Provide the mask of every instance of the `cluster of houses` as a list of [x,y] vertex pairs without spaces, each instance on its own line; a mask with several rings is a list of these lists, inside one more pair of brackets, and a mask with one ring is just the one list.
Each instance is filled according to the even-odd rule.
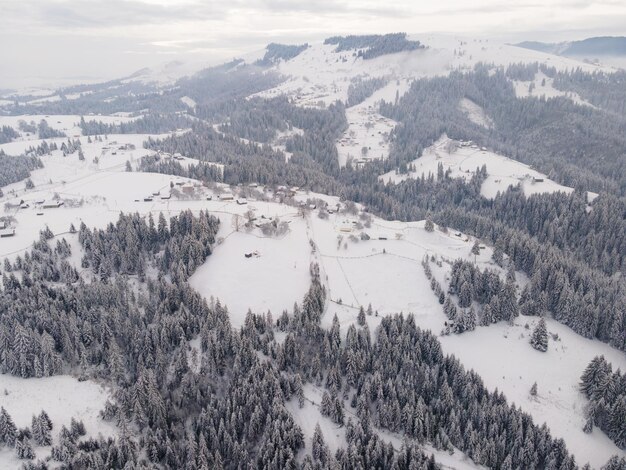
[[486,151],[487,149],[485,146],[479,147],[476,143],[471,140],[466,141],[460,140],[459,143],[460,147],[465,148],[479,149],[482,151]]

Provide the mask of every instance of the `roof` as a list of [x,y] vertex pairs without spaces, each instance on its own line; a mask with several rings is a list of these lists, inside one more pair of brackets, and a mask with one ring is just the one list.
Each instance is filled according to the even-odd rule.
[[0,237],[9,237],[15,235],[15,229],[10,227],[8,228],[0,229]]

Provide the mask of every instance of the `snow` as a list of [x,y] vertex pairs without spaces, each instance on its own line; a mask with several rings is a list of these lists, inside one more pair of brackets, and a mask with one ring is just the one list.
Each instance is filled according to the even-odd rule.
[[[214,296],[227,306],[233,327],[241,326],[249,308],[258,314],[270,310],[276,315],[300,302],[310,286],[310,262],[318,263],[328,299],[321,325],[329,326],[336,313],[343,331],[355,322],[359,307],[371,305],[380,315],[366,318],[373,332],[384,313],[414,313],[418,325],[439,334],[446,318],[419,264],[425,255],[434,256],[443,264],[432,271],[442,283],[450,270],[448,262],[458,258],[475,261],[470,252],[474,239],[453,230],[426,232],[423,222],[386,221],[364,213],[358,204],[355,213],[335,212],[326,219],[318,217],[319,209],[310,210],[304,218],[295,206],[258,200],[248,195],[248,204],[217,200],[217,194],[228,186],[218,185],[218,192],[201,186],[197,181],[167,175],[124,171],[126,161],[136,162],[139,157],[152,152],[141,148],[145,135],[114,135],[103,143],[83,144],[86,160],[81,162],[75,154],[62,157],[59,152],[42,158],[46,168],[32,172],[35,189],[25,190],[23,181],[3,188],[5,195],[0,202],[0,215],[12,215],[17,236],[0,240],[0,259],[28,250],[46,225],[58,236],[69,240],[73,250],[71,263],[79,264],[81,252],[74,235],[67,234],[70,223],[101,228],[118,218],[120,212],[171,216],[187,209],[197,212],[204,209],[220,218],[221,224],[213,254],[195,272],[189,283],[208,299]],[[593,356],[603,354],[617,368],[626,369],[625,356],[606,345],[580,337],[563,326],[548,319],[548,329],[562,340],[551,341],[548,353],[538,353],[530,347],[527,340],[536,318],[519,318],[516,326],[498,324],[461,335],[441,337],[444,352],[456,354],[464,365],[479,372],[490,390],[497,388],[540,423],[545,421],[555,436],[563,438],[579,462],[599,466],[615,453],[623,455],[597,428],[590,436],[582,432],[584,399],[576,388],[581,373]],[[454,177],[465,177],[484,162],[491,174],[481,190],[488,198],[522,180],[524,193],[571,190],[546,179],[533,184],[531,178],[544,176],[520,163],[497,154],[465,146],[447,153],[448,140],[445,136],[414,162],[418,171],[409,177],[436,171],[438,161],[451,170]],[[71,415],[82,416],[89,432],[99,432],[100,428],[87,416],[105,401],[89,388],[84,394],[81,387],[98,387],[90,382],[78,382],[68,377],[22,381],[1,375],[0,384],[21,384],[14,396],[32,396],[37,410],[22,408],[26,420],[42,406],[59,409],[56,419],[68,420]],[[340,444],[341,431],[320,416],[316,407],[309,401],[302,410],[290,409],[307,434],[319,420],[327,442]],[[268,238],[257,228],[248,231],[243,225],[250,210],[258,222],[278,217],[289,225],[285,234]],[[156,191],[168,194],[171,181],[194,184],[194,194],[143,202],[144,197]],[[296,190],[295,203],[318,199],[333,208],[346,206],[335,197]],[[61,208],[40,210],[37,201],[50,199],[56,194],[67,203]],[[490,260],[492,250],[486,247],[476,259],[479,267],[498,269]],[[3,203],[24,199],[32,205],[26,209],[7,208]],[[104,149],[119,144],[133,143],[137,150]],[[318,391],[306,389],[307,399],[319,404]],[[536,380],[540,392],[536,399],[530,397],[528,391]],[[390,174],[381,177],[387,181],[401,181],[405,176]],[[467,462],[450,462],[444,464],[461,469]],[[189,343],[189,353],[199,347],[197,338]],[[70,396],[72,408],[57,403]],[[17,143],[2,145],[20,152]],[[228,188],[238,198],[242,188]],[[371,240],[360,241],[361,232],[367,233]],[[49,394],[39,399],[39,389]],[[32,143],[20,142],[22,150]],[[22,384],[44,384],[29,388]],[[272,194],[260,186],[257,191]],[[0,396],[0,404],[10,399]],[[244,257],[256,251],[259,256]]]
[[579,69],[588,72],[599,71],[612,72],[616,70],[609,66],[604,67],[595,65],[573,58],[564,57],[523,48],[503,43],[497,40],[472,38],[455,35],[433,34],[435,35],[411,35],[411,39],[417,39],[430,46],[434,50],[447,58],[447,66],[449,70],[457,69],[468,70],[478,63],[492,64],[505,67],[512,64],[524,63],[528,64],[537,62],[546,64],[560,71]]
[[293,153],[286,151],[286,142],[292,137],[296,135],[302,136],[304,133],[303,129],[293,126],[291,128],[284,131],[279,131],[274,138],[270,144],[274,150],[278,151],[282,151],[285,155],[287,162],[291,157]]
[[486,467],[476,464],[461,451],[455,448],[452,454],[446,451],[436,449],[430,445],[424,445],[423,450],[428,454],[434,455],[436,463],[440,465],[443,469],[466,470],[470,470],[485,469]]
[[[215,247],[214,252],[189,280],[191,286],[207,298],[215,297],[228,306],[231,322],[236,329],[243,325],[248,309],[256,313],[264,313],[270,310],[276,317],[284,310],[291,311],[295,302],[301,302],[310,285],[309,269],[311,258],[311,248],[308,241],[304,220],[287,216],[280,219],[289,222],[289,232],[282,236],[274,237],[265,237],[256,229],[248,234],[245,229],[236,233],[227,219],[220,229],[228,231],[222,243]],[[259,256],[245,257],[244,254],[258,252]]]
[[301,428],[305,437],[305,452],[310,454],[311,450],[311,441],[314,434],[316,425],[319,424],[324,440],[333,454],[339,449],[347,445],[345,435],[345,427],[336,425],[330,418],[320,415],[319,407],[323,393],[323,390],[311,384],[304,384],[303,389],[305,399],[304,406],[300,409],[297,397],[286,403],[286,407],[294,419],[295,423]]
[[[0,215],[14,217],[13,226],[16,230],[16,236],[0,239],[0,258],[16,255],[31,247],[32,243],[39,238],[39,231],[48,226],[55,235],[66,234],[72,222],[77,229],[83,221],[89,226],[101,228],[118,219],[120,211],[142,213],[168,211],[169,205],[176,206],[177,201],[166,202],[157,197],[150,203],[144,202],[143,198],[157,191],[163,194],[169,193],[170,183],[174,178],[168,175],[124,171],[126,161],[134,162],[142,156],[153,152],[142,148],[142,143],[149,135],[126,134],[122,135],[110,135],[108,140],[89,144],[83,141],[84,161],[79,161],[77,153],[63,157],[60,151],[53,152],[52,156],[41,157],[45,168],[32,171],[31,178],[35,187],[28,191],[23,181],[3,187],[4,197],[0,199]],[[54,199],[55,195],[65,202],[64,207],[44,209],[37,202]],[[7,201],[17,205],[22,199],[31,205],[25,209],[4,206]],[[30,143],[21,142],[4,144],[0,148],[15,148],[18,144],[26,148]],[[136,145],[136,150],[120,150],[116,148],[128,143]],[[96,156],[100,159],[97,165],[93,160]],[[182,177],[175,180],[190,181]],[[178,206],[182,211],[187,206]]]
[[[394,80],[399,80],[405,84],[398,87],[402,91],[407,90],[406,82],[415,77],[432,75],[433,71],[440,74],[446,70],[445,63],[428,50],[407,51],[367,60],[354,57],[352,51],[334,52],[336,46],[316,43],[289,61],[282,61],[274,68],[289,79],[274,88],[260,93],[259,96],[271,97],[286,94],[293,98],[299,106],[326,106],[338,100],[346,101],[348,88],[352,79],[358,77],[388,77]],[[395,89],[391,96],[391,100],[395,97]]]
[[384,117],[375,111],[379,108],[372,103],[372,97],[355,106],[346,109],[346,116],[349,126],[336,143],[340,165],[344,166],[351,157],[357,164],[374,159],[387,159],[389,155],[389,135],[397,123],[390,119]]
[[191,98],[187,96],[184,96],[180,98],[183,103],[184,104],[190,108],[195,109],[196,105],[196,102]]
[[[510,187],[521,183],[522,190],[526,196],[543,193],[563,192],[568,194],[573,192],[573,188],[561,185],[551,180],[541,173],[522,163],[486,149],[481,149],[475,144],[464,146],[459,146],[444,134],[438,141],[423,151],[423,155],[410,163],[417,169],[405,174],[397,174],[394,170],[381,176],[381,181],[396,183],[412,178],[417,178],[423,175],[433,174],[436,178],[439,163],[443,164],[444,172],[450,169],[452,177],[470,180],[476,169],[486,165],[488,176],[481,188],[481,194],[487,198],[494,198],[498,192],[504,192]],[[588,193],[589,200],[595,198],[598,194]]]
[[338,100],[345,101],[350,81],[356,77],[387,77],[392,85],[385,91],[385,100],[393,102],[397,88],[400,97],[408,88],[408,83],[417,78],[447,75],[451,70],[471,70],[475,64],[482,62],[502,66],[520,63],[544,63],[559,70],[573,70],[580,67],[585,72],[599,71],[614,72],[616,68],[595,65],[571,58],[557,56],[484,39],[471,39],[458,36],[440,35],[412,35],[411,39],[420,40],[428,49],[402,52],[383,56],[368,60],[353,56],[353,51],[334,52],[336,46],[312,43],[310,47],[289,61],[282,61],[273,68],[288,79],[274,88],[258,94],[269,97],[285,94],[293,98],[297,104],[304,106],[326,106]]
[[[556,89],[553,85],[553,79],[545,75],[542,71],[536,73],[534,80],[530,81],[524,81],[512,80],[517,98],[532,97],[543,97],[547,99],[558,97],[565,97],[577,104],[591,107],[595,107],[592,104],[583,99],[575,92],[567,92]],[[531,84],[533,85],[534,89],[530,89]]]
[[[337,101],[346,101],[348,89],[352,80],[356,78],[386,78],[387,84],[362,103],[347,109],[345,114],[350,125],[336,143],[341,167],[345,165],[349,158],[354,159],[356,165],[362,165],[373,159],[386,159],[389,154],[388,136],[397,123],[378,114],[378,104],[380,100],[391,102],[405,93],[414,79],[446,75],[453,70],[471,70],[479,62],[503,66],[512,64],[541,62],[560,70],[571,70],[579,68],[585,71],[616,71],[611,67],[602,67],[569,58],[552,55],[487,40],[473,40],[455,36],[429,35],[411,37],[427,45],[428,49],[402,52],[365,60],[354,56],[352,51],[335,52],[335,46],[315,43],[291,60],[280,62],[272,68],[288,79],[275,87],[256,95],[268,98],[286,94],[298,105],[306,107],[326,107]],[[561,92],[552,87],[552,79],[547,78],[545,86],[540,86],[544,77],[540,72],[535,79],[536,89],[533,96],[567,96],[576,103],[590,105],[575,94]],[[464,98],[459,105],[472,121],[489,129],[493,122],[476,103]],[[528,96],[528,83],[516,82],[515,86],[518,96]]]
[[[311,216],[312,234],[319,252],[320,272],[330,300],[321,324],[327,328],[332,322],[332,317],[337,314],[343,331],[355,322],[359,307],[370,304],[381,314],[402,312],[413,314],[418,325],[439,335],[446,317],[422,270],[420,262],[426,254],[442,261],[441,269],[431,262],[436,278],[443,283],[450,270],[448,262],[458,258],[474,261],[470,251],[474,239],[452,231],[444,233],[438,229],[431,233],[426,232],[422,222],[405,223],[373,219],[370,228],[362,229],[373,238],[368,241],[348,241],[346,233],[339,248],[337,227],[345,225],[346,214],[333,214],[327,221]],[[484,380],[489,390],[501,390],[510,401],[530,413],[538,424],[546,422],[555,437],[562,437],[581,465],[589,461],[596,468],[614,454],[625,455],[597,428],[590,436],[583,433],[585,399],[577,390],[580,375],[592,358],[602,353],[617,368],[626,369],[626,359],[622,353],[603,343],[582,338],[563,325],[548,319],[548,332],[558,334],[560,341],[551,340],[548,353],[543,354],[532,349],[528,342],[536,317],[519,317],[514,327],[501,323],[459,335],[441,336],[444,353],[456,355],[467,369],[474,369]],[[481,269],[487,267],[505,273],[490,261],[491,248],[482,249],[476,261]],[[529,389],[536,380],[539,388],[537,400],[529,396]],[[371,330],[375,329],[380,317],[366,317]],[[381,235],[388,240],[376,240]]]
[[[8,126],[12,127],[22,135],[22,139],[29,140],[29,145],[38,145],[43,141],[38,141],[36,134],[27,137],[19,131],[19,121],[23,120],[29,123],[33,120],[37,125],[44,118],[51,128],[64,132],[68,137],[73,138],[81,136],[82,132],[79,126],[81,115],[20,115],[18,116],[0,116],[0,126]],[[129,122],[137,117],[130,117],[107,115],[84,115],[86,121],[94,120],[103,122],[107,124],[114,124],[118,125],[123,122]],[[12,154],[16,153],[5,149],[5,152]],[[12,143],[19,144],[19,139]],[[49,142],[55,139],[45,139]]]
[[219,61],[216,59],[198,57],[185,60],[176,60],[141,69],[130,76],[121,80],[122,83],[127,83],[136,82],[146,84],[152,84],[160,86],[174,85],[177,80],[184,77],[190,76],[206,68],[217,64]]
[[486,128],[490,128],[494,125],[492,120],[479,105],[470,100],[464,97],[460,102],[459,106],[467,115],[470,120],[475,123]]
[[[71,417],[84,422],[87,433],[86,437],[96,437],[100,434],[105,437],[114,436],[116,432],[115,425],[102,420],[99,415],[109,397],[109,391],[93,381],[79,381],[72,377],[63,375],[51,377],[24,379],[7,375],[0,375],[0,406],[4,407],[10,415],[18,428],[31,427],[31,419],[33,415],[45,410],[53,423],[52,437],[55,444],[58,440],[58,434],[63,424],[69,428]],[[0,468],[20,468],[23,462],[18,460],[13,449],[4,448],[0,450]],[[51,447],[34,447],[38,458],[43,458],[50,453]]]
[[[513,327],[503,322],[487,327],[478,327],[474,332],[440,337],[445,352],[455,354],[467,368],[474,369],[483,379],[487,387],[492,390],[496,388],[504,393],[510,403],[514,403],[530,414],[537,424],[546,423],[550,429],[553,436],[562,437],[580,465],[588,462],[595,468],[599,468],[613,455],[626,456],[626,452],[620,449],[603,433],[596,427],[589,436],[582,431],[585,422],[584,409],[587,401],[578,389],[581,373],[595,356],[602,355],[613,364],[614,369],[626,370],[626,358],[624,354],[599,341],[585,339],[563,325],[551,319],[546,320],[549,334],[558,334],[559,342],[550,338],[548,351],[544,353],[534,350],[529,343],[530,335],[539,318],[518,316]],[[535,381],[538,386],[538,397],[532,397],[528,392]],[[523,327],[528,322],[529,330]]]
[[[329,300],[328,312],[322,320],[323,325],[331,325],[333,317],[336,313],[343,328],[354,322],[361,306],[367,308],[369,304],[382,315],[413,312],[422,319],[422,325],[437,332],[441,330],[443,323],[437,298],[432,294],[421,264],[425,255],[432,255],[451,260],[458,258],[475,259],[469,254],[474,240],[462,235],[457,237],[454,232],[443,233],[439,230],[429,233],[425,231],[423,221],[410,223],[386,221],[373,217],[370,228],[356,229],[351,233],[340,232],[340,228],[357,220],[357,216],[349,220],[345,214],[333,214],[327,221],[311,216],[312,237],[318,249],[318,260],[323,283],[326,287]],[[490,266],[490,249],[485,249],[478,258],[479,267]],[[367,233],[372,239],[364,241],[350,240],[350,235],[355,235],[358,239],[361,232]],[[372,331],[380,318],[368,317]]]

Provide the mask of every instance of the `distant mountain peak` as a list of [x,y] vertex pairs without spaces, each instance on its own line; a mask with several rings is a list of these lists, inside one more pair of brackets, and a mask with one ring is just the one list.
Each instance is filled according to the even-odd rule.
[[626,37],[620,36],[604,36],[588,38],[583,40],[557,43],[548,43],[532,41],[526,41],[515,44],[515,46],[563,56],[626,56]]

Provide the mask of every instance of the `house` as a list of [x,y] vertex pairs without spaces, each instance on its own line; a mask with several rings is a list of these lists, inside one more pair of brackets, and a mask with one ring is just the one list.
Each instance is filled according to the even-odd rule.
[[148,197],[144,197],[143,200],[145,202],[151,202],[153,201],[153,197],[151,196],[146,196]]
[[238,205],[246,205],[247,203],[247,199],[245,198],[237,198],[236,202],[237,202]]
[[219,195],[219,199],[222,201],[229,201],[234,200],[234,197],[232,193],[227,192]]
[[160,195],[160,191],[156,191],[151,194],[154,196],[158,196]]
[[171,194],[166,194],[168,195],[164,195],[160,196],[161,200],[169,200],[171,198]]
[[11,237],[15,235],[15,230],[16,229],[8,227],[10,228],[5,228],[0,230],[0,238],[4,238]]
[[0,220],[0,230],[7,228],[7,224],[4,220]]
[[544,178],[541,178],[533,177],[533,183],[535,183],[544,182]]
[[192,184],[186,184],[182,186],[182,190],[184,194],[193,194],[194,192],[194,188]]

